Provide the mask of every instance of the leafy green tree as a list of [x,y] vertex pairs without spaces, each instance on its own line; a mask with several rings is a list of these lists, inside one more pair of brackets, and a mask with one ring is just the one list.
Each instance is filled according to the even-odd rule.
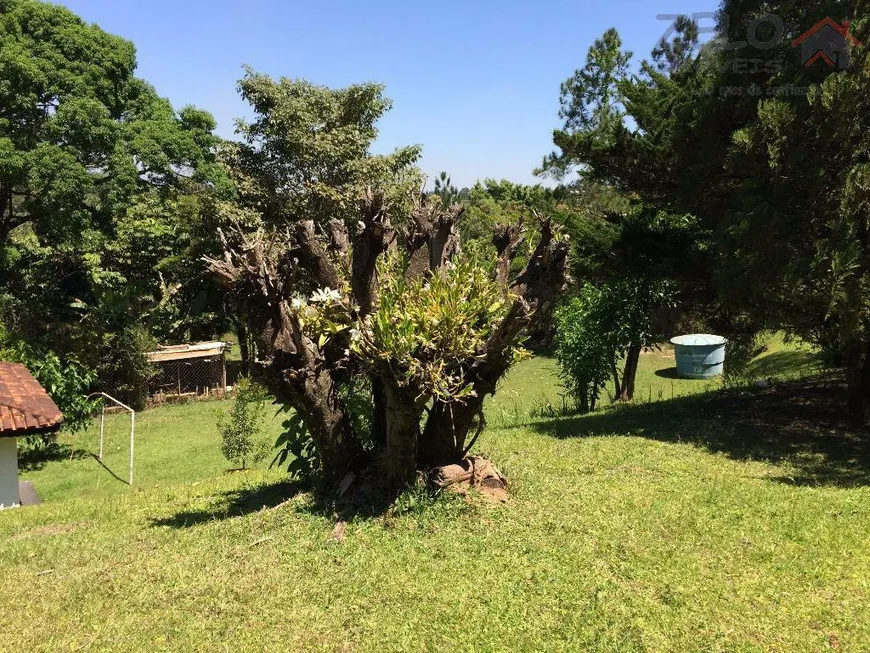
[[[716,291],[716,300],[726,312],[747,314],[757,326],[786,330],[821,345],[831,361],[846,365],[851,410],[858,421],[870,421],[870,324],[866,289],[868,285],[867,210],[861,189],[866,182],[867,91],[870,86],[867,48],[856,44],[870,39],[866,3],[790,2],[759,3],[728,0],[722,3],[717,36],[693,58],[687,56],[694,33],[688,21],[669,48],[659,47],[659,65],[644,63],[640,75],[617,84],[627,119],[591,134],[582,128],[557,140],[564,158],[595,180],[633,193],[654,209],[697,216],[703,231],[711,235],[707,264],[697,269],[698,280]],[[855,42],[850,48],[851,67],[805,66],[790,41],[824,18],[848,19]],[[778,20],[758,21],[761,9]]]
[[475,184],[469,191],[463,203],[465,209],[459,220],[459,226],[463,239],[467,241],[478,240],[489,242],[496,226],[515,223],[520,217],[536,211],[543,214],[553,213],[559,193],[559,189],[550,189],[540,185],[524,185],[505,180],[488,179]]
[[30,0],[5,0],[0,6],[0,103],[0,246],[6,246],[13,229],[27,224],[46,242],[66,243],[79,239],[87,229],[105,225],[138,189],[146,187],[168,188],[184,177],[208,180],[211,167],[210,149],[215,145],[214,120],[206,113],[188,106],[176,113],[165,99],[160,98],[149,84],[135,77],[135,50],[131,43],[85,23],[66,8]]
[[[613,398],[625,401],[633,400],[640,352],[657,347],[663,335],[655,329],[653,318],[654,312],[673,305],[671,284],[666,281],[637,278],[622,278],[597,286],[587,284],[556,311],[556,357],[559,364],[561,377],[583,411],[594,410],[600,394],[608,381],[613,381]],[[618,366],[621,361],[624,365],[621,374]]]
[[657,46],[652,52],[653,61],[660,72],[668,74],[672,77],[679,74],[694,59],[699,41],[699,31],[697,23],[688,16],[681,15],[676,18],[674,25],[675,37],[670,41],[663,37]]
[[295,224],[301,216],[308,216],[324,228],[331,218],[349,222],[357,220],[357,200],[368,186],[390,188],[389,203],[408,204],[410,190],[422,187],[422,176],[414,165],[420,154],[419,146],[403,147],[388,155],[372,155],[369,150],[377,135],[376,122],[392,106],[379,84],[362,84],[334,90],[305,81],[283,78],[275,80],[246,67],[246,75],[239,83],[240,93],[256,113],[253,122],[237,121],[242,143],[227,144],[223,152],[224,162],[236,186],[236,198],[233,205],[224,207],[227,212],[247,211],[245,218],[273,226]]
[[[331,481],[376,459],[383,463],[383,477],[394,486],[408,481],[419,467],[455,463],[465,455],[483,427],[482,402],[514,362],[524,335],[538,324],[563,284],[567,243],[555,235],[547,221],[542,225],[539,240],[520,274],[510,274],[511,264],[522,242],[522,230],[516,225],[497,230],[495,260],[488,267],[459,255],[454,227],[458,209],[442,212],[438,198],[421,198],[411,214],[398,214],[394,223],[409,225],[403,229],[394,228],[382,194],[370,193],[361,206],[358,231],[352,235],[340,221],[333,221],[329,235],[317,236],[313,220],[299,222],[289,243],[276,234],[251,236],[240,251],[228,246],[225,258],[210,260],[212,273],[237,297],[265,346],[262,376],[280,401],[293,407],[310,434],[321,472]],[[383,389],[382,400],[373,393],[372,435],[357,433],[345,390],[355,374],[365,374]],[[378,401],[382,401],[384,424],[378,424]]]
[[201,220],[200,197],[228,190],[214,155],[220,140],[212,134],[215,124],[211,115],[189,106],[177,111],[146,82],[135,76],[135,49],[131,43],[86,23],[65,8],[33,0],[3,0],[0,9],[0,320],[11,331],[42,349],[50,347],[63,356],[76,355],[92,369],[125,352],[114,349],[115,336],[139,325],[161,338],[181,339],[198,331],[217,331],[220,296],[204,282],[197,259],[203,250],[218,247],[215,231]]
[[589,48],[585,65],[561,85],[559,116],[565,121],[563,129],[554,131],[553,137],[555,145],[562,149],[561,153],[553,153],[547,156],[538,172],[560,178],[575,170],[578,164],[585,165],[572,154],[577,147],[594,148],[605,144],[612,131],[622,124],[625,113],[620,85],[628,78],[628,68],[632,53],[622,50],[622,42],[617,31],[611,27]]

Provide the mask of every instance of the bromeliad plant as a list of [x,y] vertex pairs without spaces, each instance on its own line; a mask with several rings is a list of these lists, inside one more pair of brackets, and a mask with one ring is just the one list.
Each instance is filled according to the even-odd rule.
[[[495,326],[505,317],[511,297],[488,276],[484,268],[461,256],[454,262],[450,262],[436,274],[409,280],[403,275],[400,257],[394,254],[381,269],[382,287],[378,307],[368,319],[359,339],[358,350],[376,375],[384,365],[399,385],[441,402],[462,402],[475,392],[462,373],[462,364],[480,355]],[[519,341],[510,344],[513,349],[508,355],[514,355],[519,349]]]
[[[497,260],[489,267],[461,255],[455,225],[462,208],[443,209],[437,200],[417,195],[409,215],[386,203],[382,194],[368,192],[360,207],[360,220],[349,228],[344,221],[331,220],[327,229],[318,230],[313,221],[298,222],[288,240],[261,232],[234,248],[224,237],[224,258],[208,260],[211,274],[234,294],[249,323],[256,326],[266,355],[261,374],[279,401],[293,407],[310,434],[320,471],[333,481],[351,470],[379,460],[390,483],[397,486],[412,477],[418,468],[450,464],[461,460],[483,425],[482,408],[484,397],[495,392],[497,382],[522,353],[521,344],[528,329],[539,323],[563,286],[568,245],[545,220],[540,223],[540,237],[522,272],[510,279],[511,264],[526,234],[521,224],[499,227],[493,239]],[[360,433],[346,391],[362,377],[371,380],[371,433]]]

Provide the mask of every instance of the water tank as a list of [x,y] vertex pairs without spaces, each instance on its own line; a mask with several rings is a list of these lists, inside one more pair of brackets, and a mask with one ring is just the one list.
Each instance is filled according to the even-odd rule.
[[679,377],[693,379],[708,379],[722,374],[725,356],[726,339],[720,336],[705,334],[692,334],[675,337],[669,341],[674,345],[676,364]]

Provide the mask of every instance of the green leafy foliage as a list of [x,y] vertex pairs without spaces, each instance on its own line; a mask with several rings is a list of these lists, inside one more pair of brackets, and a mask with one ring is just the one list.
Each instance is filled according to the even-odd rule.
[[[697,256],[688,257],[681,274],[695,307],[736,316],[737,327],[748,319],[756,330],[782,328],[825,349],[825,360],[846,365],[853,412],[861,421],[870,421],[870,258],[867,243],[867,124],[870,71],[867,46],[870,32],[866,3],[796,2],[786,0],[765,4],[762,13],[776,20],[761,19],[758,3],[728,0],[722,3],[715,39],[700,47],[698,26],[685,15],[677,19],[672,39],[659,43],[634,77],[618,65],[628,55],[610,31],[590,49],[586,66],[563,86],[561,98],[565,126],[553,135],[558,151],[545,162],[545,169],[578,171],[582,177],[619,190],[653,210],[694,217],[696,228],[683,233],[695,239]],[[805,65],[791,41],[825,18],[847,24],[853,42],[834,65]],[[746,355],[752,352],[751,334],[738,330],[728,338],[744,337]]]
[[137,77],[134,45],[81,20],[66,8],[32,0],[10,0],[0,3],[0,199],[0,318],[13,334],[40,349],[51,349],[64,358],[75,357],[97,372],[103,388],[108,389],[115,354],[124,354],[119,341],[127,330],[141,328],[162,339],[175,341],[217,334],[226,326],[216,314],[221,300],[204,279],[196,258],[215,243],[214,227],[203,220],[204,196],[226,192],[226,178],[216,164],[215,120],[207,113],[189,106],[177,111],[148,84]]
[[[398,257],[386,259],[379,272],[381,284],[379,305],[360,335],[357,348],[373,367],[387,365],[400,384],[441,401],[460,401],[473,391],[463,375],[463,364],[482,354],[484,344],[494,328],[507,313],[510,303],[485,267],[461,255],[444,270],[429,277],[407,280],[402,273],[403,266]],[[508,356],[519,355],[521,345],[518,341],[508,352]]]
[[280,467],[286,464],[289,476],[305,481],[310,481],[317,474],[319,467],[319,460],[315,448],[302,416],[289,407],[285,407],[283,411],[290,414],[282,423],[283,430],[275,442],[274,446],[278,451],[270,466]]
[[[96,402],[86,399],[95,379],[95,374],[73,359],[67,358],[62,360],[57,354],[49,350],[37,350],[23,342],[12,338],[0,323],[0,360],[22,363],[46,391],[64,415],[62,430],[75,433],[82,430],[86,427],[95,408]],[[53,436],[33,436],[24,440],[27,447],[43,447],[53,441]]]
[[555,353],[558,362],[560,378],[581,411],[594,410],[599,396],[611,376],[615,353],[602,336],[603,326],[598,319],[597,312],[602,296],[600,291],[592,286],[586,286],[579,293],[557,309],[555,315],[556,330]]
[[588,49],[586,64],[560,86],[560,116],[565,122],[563,128],[554,132],[554,142],[563,152],[547,155],[539,172],[561,179],[574,170],[578,162],[575,152],[587,148],[600,148],[611,142],[613,132],[621,126],[625,112],[621,85],[628,77],[628,69],[632,53],[623,51],[621,38],[615,29],[610,28]]
[[489,245],[494,227],[501,224],[514,224],[521,216],[527,216],[533,210],[547,215],[552,212],[557,201],[561,196],[561,189],[550,189],[540,185],[523,185],[504,180],[487,179],[475,184],[461,200],[466,209],[458,222],[464,242],[481,241]]
[[271,399],[265,388],[243,376],[238,382],[235,391],[235,399],[232,407],[228,413],[221,414],[218,421],[218,427],[221,437],[221,451],[225,458],[243,469],[251,462],[260,462],[267,456],[268,444],[261,436],[265,415],[266,405]]
[[[600,286],[584,285],[580,292],[557,309],[555,318],[556,324],[555,352],[562,381],[581,411],[594,410],[600,395],[609,380],[614,380],[614,398],[619,396],[626,384],[626,380],[620,386],[618,362],[633,350],[638,354],[643,349],[656,347],[661,336],[653,327],[653,311],[672,305],[672,285],[666,282],[641,279],[629,279],[610,282]],[[623,375],[636,374],[636,368],[627,363]],[[627,382],[633,389],[634,381],[632,376]]]
[[302,80],[274,79],[246,67],[246,76],[238,83],[242,98],[251,104],[255,117],[252,121],[238,121],[238,130],[243,142],[226,146],[221,154],[236,186],[235,206],[225,207],[228,211],[251,210],[265,223],[280,226],[294,222],[304,215],[324,224],[333,217],[355,223],[356,201],[367,186],[389,189],[388,204],[408,202],[409,190],[421,187],[422,177],[414,166],[421,149],[415,146],[401,148],[388,155],[374,155],[369,151],[377,135],[376,121],[392,106],[390,100],[383,95],[383,86],[374,83],[353,85],[343,89],[331,89]]

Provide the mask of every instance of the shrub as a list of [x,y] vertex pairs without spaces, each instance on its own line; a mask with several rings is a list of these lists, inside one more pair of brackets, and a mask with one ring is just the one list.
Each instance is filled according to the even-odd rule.
[[249,462],[261,462],[268,453],[268,445],[260,436],[269,396],[266,389],[247,378],[241,378],[237,384],[235,401],[228,414],[221,414],[218,421],[218,427],[221,437],[221,451],[225,458],[244,470]]
[[556,329],[555,352],[559,368],[559,375],[568,392],[577,403],[579,409],[585,412],[594,409],[601,391],[612,375],[613,353],[607,341],[601,336],[599,323],[596,318],[597,305],[600,300],[601,291],[591,286],[587,286],[577,295],[558,308],[555,314]]
[[[614,381],[614,398],[632,400],[639,357],[642,350],[655,347],[662,336],[654,329],[651,317],[656,310],[672,306],[670,284],[664,281],[639,278],[627,278],[608,282],[600,287],[585,285],[577,295],[560,308],[557,313],[556,355],[562,380],[582,411],[594,410],[600,393],[609,379]],[[625,362],[621,378],[618,363],[623,358]]]

